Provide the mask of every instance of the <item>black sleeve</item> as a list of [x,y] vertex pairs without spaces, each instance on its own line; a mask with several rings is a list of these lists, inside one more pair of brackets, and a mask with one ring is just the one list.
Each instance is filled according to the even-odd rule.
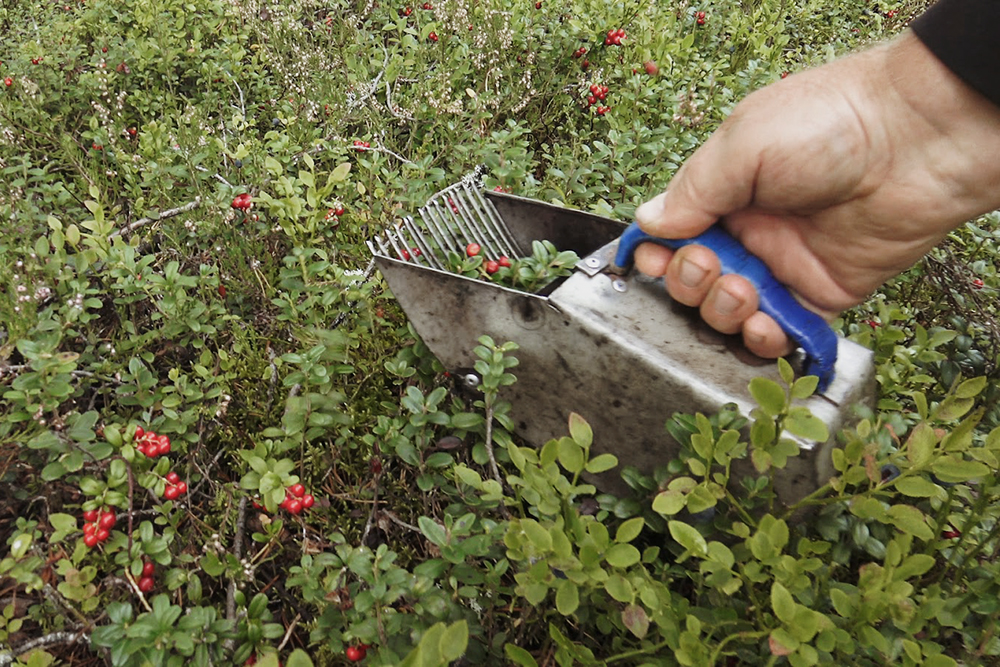
[[940,0],[910,24],[919,39],[954,73],[973,88],[1000,106],[1000,0]]

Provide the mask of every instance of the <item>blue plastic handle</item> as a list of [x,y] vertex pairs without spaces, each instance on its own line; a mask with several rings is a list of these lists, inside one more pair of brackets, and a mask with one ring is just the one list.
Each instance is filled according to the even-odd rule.
[[773,318],[790,338],[794,340],[806,353],[805,372],[819,377],[818,391],[824,392],[833,378],[838,349],[838,338],[827,322],[819,315],[803,307],[775,277],[763,262],[744,248],[741,243],[717,224],[699,235],[689,239],[665,239],[647,234],[633,222],[620,237],[614,263],[616,272],[623,273],[631,267],[635,250],[642,243],[651,242],[672,249],[692,244],[702,245],[715,252],[720,260],[723,274],[738,274],[750,281],[758,293],[760,310]]

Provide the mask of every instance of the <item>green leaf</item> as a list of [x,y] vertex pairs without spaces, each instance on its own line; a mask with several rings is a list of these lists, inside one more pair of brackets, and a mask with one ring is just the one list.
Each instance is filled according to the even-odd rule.
[[458,659],[466,652],[469,632],[467,623],[464,619],[448,625],[442,633],[439,646],[441,655],[448,663]]
[[286,663],[287,667],[313,667],[313,662],[307,653],[301,649],[295,649],[288,657]]
[[418,525],[425,537],[431,542],[439,547],[446,546],[448,539],[445,527],[440,524],[436,521],[426,516],[422,516],[418,518]]
[[674,540],[686,549],[697,556],[704,557],[707,553],[707,544],[703,536],[693,527],[681,521],[673,520],[668,523],[669,531]]
[[622,523],[616,531],[615,542],[620,543],[628,543],[637,538],[644,526],[644,519],[641,517],[635,517]]
[[978,461],[967,461],[950,455],[939,458],[932,464],[931,469],[940,480],[950,483],[959,483],[981,478],[989,474],[990,470],[988,466]]
[[584,452],[580,445],[573,439],[563,437],[558,440],[558,459],[561,465],[570,473],[577,474],[583,470],[585,463]]
[[981,393],[985,389],[987,382],[987,377],[977,377],[962,382],[955,391],[955,396],[961,399],[973,398]]
[[634,589],[627,579],[618,573],[614,573],[605,581],[604,586],[607,593],[614,599],[619,602],[626,603],[631,603],[634,598]]
[[929,540],[933,538],[933,532],[927,523],[925,515],[921,511],[915,507],[907,505],[893,505],[887,512],[889,522],[897,528],[902,531],[923,540]]
[[784,390],[775,382],[766,378],[757,377],[753,379],[749,384],[749,390],[754,399],[765,413],[772,417],[782,414],[786,406],[786,396]]
[[622,568],[626,568],[639,562],[641,558],[641,554],[638,549],[630,544],[615,544],[609,548],[605,554],[606,561],[612,566]]
[[352,166],[351,162],[344,162],[337,166],[330,174],[330,180],[334,182],[339,182],[346,179],[351,170]]
[[593,437],[592,429],[582,416],[572,411],[569,417],[569,429],[572,439],[581,447],[588,450],[592,443]]
[[681,511],[686,505],[686,495],[678,490],[674,489],[669,489],[656,495],[652,504],[653,511],[663,515],[670,516],[674,515]]
[[639,639],[646,637],[650,623],[648,616],[645,611],[641,606],[634,604],[629,604],[622,612],[621,616],[623,624]]
[[927,572],[935,565],[936,561],[933,556],[926,554],[912,554],[903,561],[895,570],[893,574],[893,579],[897,581],[909,579],[910,577],[919,576]]
[[576,583],[566,579],[559,582],[556,592],[556,607],[558,612],[564,616],[569,616],[576,612],[579,605],[579,591]]
[[922,422],[914,428],[909,437],[906,444],[907,456],[912,466],[919,467],[925,465],[932,458],[934,450],[938,442],[938,438],[933,429],[927,422]]
[[829,432],[826,423],[812,414],[807,408],[796,407],[791,409],[783,422],[785,430],[801,438],[818,442],[826,442],[829,438]]
[[76,518],[71,515],[64,513],[54,513],[49,515],[49,522],[57,532],[67,533],[77,530],[77,523]]
[[818,385],[819,378],[816,376],[805,376],[793,382],[790,392],[793,399],[804,399],[813,395]]
[[913,476],[908,476],[897,479],[894,484],[896,489],[902,494],[910,497],[929,498],[938,496],[944,494],[943,489],[939,486],[924,478]]
[[522,531],[535,548],[538,553],[545,553],[550,551],[553,547],[551,534],[537,522],[531,519],[522,519],[519,524]]
[[771,604],[777,618],[787,625],[792,624],[795,620],[798,606],[789,591],[779,582],[775,581],[772,585],[771,596]]
[[605,453],[592,458],[587,464],[585,469],[588,473],[597,474],[613,469],[618,465],[618,461],[617,457],[609,453]]
[[505,655],[509,661],[521,667],[538,667],[538,663],[530,653],[526,650],[513,644],[508,643],[504,645],[504,651]]

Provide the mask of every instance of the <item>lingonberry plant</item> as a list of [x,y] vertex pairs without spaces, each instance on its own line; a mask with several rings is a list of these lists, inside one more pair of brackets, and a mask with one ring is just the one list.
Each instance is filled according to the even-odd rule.
[[[516,390],[517,345],[483,339],[468,360],[482,381],[474,391],[429,354],[373,269],[366,241],[477,165],[487,164],[486,187],[628,221],[638,203],[665,186],[680,164],[745,94],[784,75],[891,34],[912,17],[918,5],[755,3],[535,3],[443,0],[418,4],[143,0],[113,6],[100,0],[60,5],[13,0],[4,6],[0,65],[0,394],[0,665],[99,662],[115,665],[502,664],[989,664],[998,660],[997,469],[1000,464],[997,298],[998,215],[965,226],[920,265],[834,324],[877,355],[879,403],[838,439],[830,482],[791,508],[775,499],[769,473],[797,454],[781,434],[802,427],[800,379],[755,387],[760,404],[754,414],[664,415],[664,436],[682,444],[681,454],[654,471],[630,468],[576,416],[563,435],[534,449],[517,440],[506,393]],[[532,293],[573,270],[576,256],[539,241],[527,257],[497,257],[488,238],[447,258],[453,271]],[[632,492],[612,497],[591,485],[594,474],[621,474]],[[422,258],[413,246],[399,249],[405,262]]]

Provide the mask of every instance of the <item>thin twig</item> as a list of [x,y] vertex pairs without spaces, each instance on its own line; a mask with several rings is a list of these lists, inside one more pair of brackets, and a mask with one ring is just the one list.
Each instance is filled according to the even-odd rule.
[[374,484],[373,504],[360,540],[361,545],[365,544],[371,528],[375,516],[378,511],[378,499],[379,495],[381,474],[375,475]]
[[180,207],[161,212],[155,218],[143,218],[138,220],[112,232],[109,237],[114,237],[131,232],[147,224],[175,216],[193,209],[199,206],[201,202],[201,197],[196,197],[194,200]]
[[293,631],[297,624],[301,618],[301,614],[297,614],[295,618],[290,623],[282,640],[279,644],[276,649],[279,654],[282,651],[290,639]]
[[12,664],[15,658],[40,648],[61,644],[69,644],[77,642],[85,641],[89,643],[89,636],[84,633],[65,631],[59,631],[27,641],[13,648],[7,652],[0,653],[0,667]]
[[[238,509],[236,532],[234,539],[233,550],[234,556],[238,562],[242,556],[242,543],[245,524],[247,497],[245,495],[241,497]],[[235,601],[236,583],[235,579],[230,581],[227,593],[226,612],[226,618],[235,625],[236,621],[236,606]],[[231,648],[234,643],[232,639],[226,640],[227,647]]]
[[413,532],[419,533],[423,532],[419,528],[400,519],[399,517],[389,510],[384,509],[379,513],[394,523]]
[[[504,484],[495,457],[492,436],[492,426],[494,413],[491,400],[485,400],[485,407],[486,411],[485,418],[486,422],[485,445],[490,464],[491,472],[495,480],[499,483],[502,491]],[[501,499],[498,508],[505,519],[509,519],[510,515],[502,498]]]

